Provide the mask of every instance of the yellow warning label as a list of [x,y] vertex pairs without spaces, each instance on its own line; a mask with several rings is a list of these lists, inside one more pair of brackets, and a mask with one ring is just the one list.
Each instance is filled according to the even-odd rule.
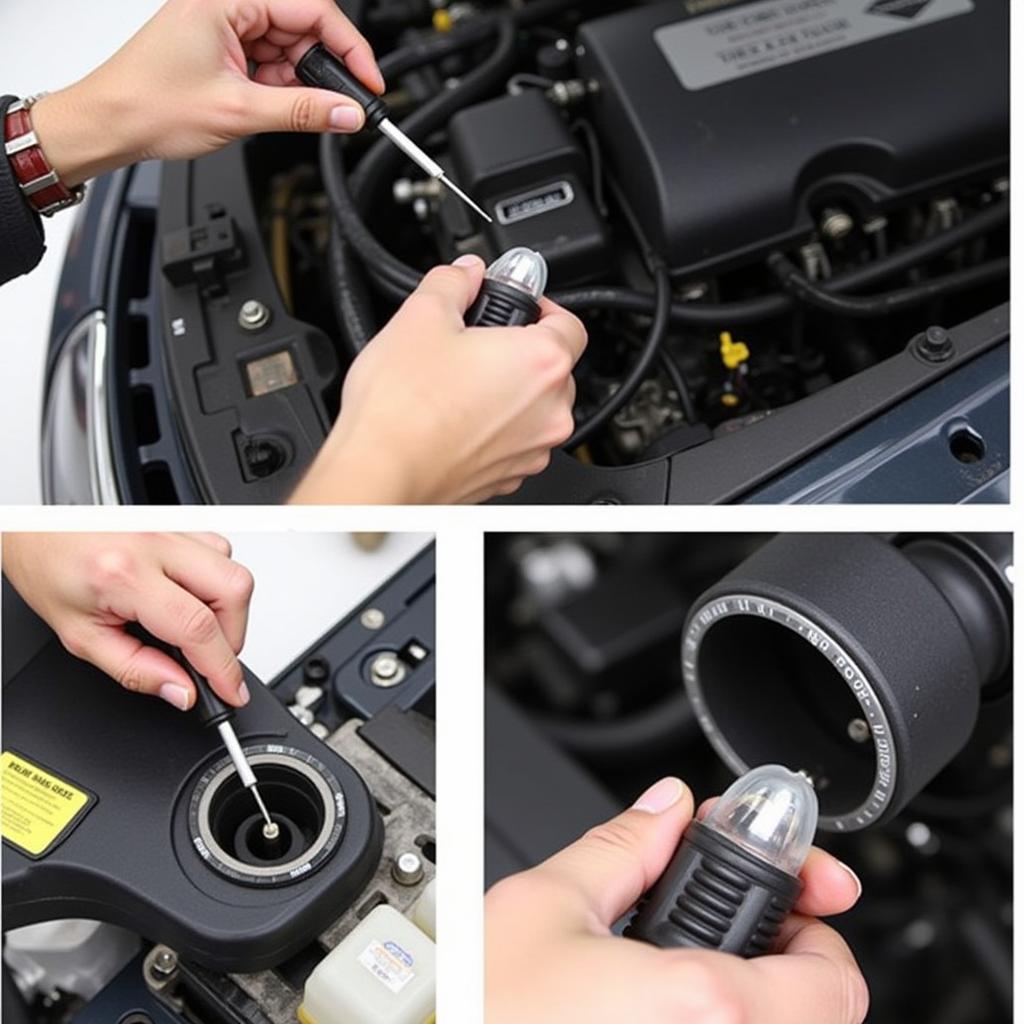
[[3,751],[0,773],[2,784],[2,837],[35,858],[41,856],[65,831],[79,814],[83,813],[90,801],[90,794],[76,787],[64,779],[11,751]]

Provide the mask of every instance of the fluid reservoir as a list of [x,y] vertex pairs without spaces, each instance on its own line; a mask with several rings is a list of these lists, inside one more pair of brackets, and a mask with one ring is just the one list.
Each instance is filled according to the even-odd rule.
[[436,878],[430,881],[410,911],[409,915],[413,922],[427,935],[436,942]]
[[434,1018],[436,982],[435,977],[436,952],[434,943],[411,921],[389,906],[382,905],[375,908],[314,970],[306,982],[303,1000],[298,1012],[300,1024],[425,1024]]

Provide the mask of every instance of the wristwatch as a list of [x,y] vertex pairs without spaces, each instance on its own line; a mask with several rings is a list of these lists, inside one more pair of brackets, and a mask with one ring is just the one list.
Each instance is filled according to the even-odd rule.
[[85,185],[81,184],[69,189],[60,179],[47,160],[32,127],[30,109],[46,93],[40,93],[12,103],[7,109],[3,128],[4,148],[22,192],[34,209],[46,216],[81,202],[85,194]]

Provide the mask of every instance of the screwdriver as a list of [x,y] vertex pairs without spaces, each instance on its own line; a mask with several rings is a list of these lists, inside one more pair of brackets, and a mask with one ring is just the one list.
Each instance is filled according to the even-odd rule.
[[218,731],[244,787],[251,792],[264,820],[262,832],[266,841],[274,841],[279,837],[280,831],[278,824],[273,821],[258,790],[257,780],[237,737],[231,722],[235,709],[223,702],[214,692],[207,679],[198,673],[186,659],[182,657],[181,662],[195,685],[197,693],[196,710],[204,727],[216,725]]
[[306,52],[295,66],[296,75],[306,85],[338,92],[355,100],[364,108],[367,125],[378,130],[403,152],[426,173],[443,184],[490,224],[493,219],[464,192],[448,178],[443,168],[426,153],[390,120],[390,111],[385,103],[350,73],[344,63],[318,42]]

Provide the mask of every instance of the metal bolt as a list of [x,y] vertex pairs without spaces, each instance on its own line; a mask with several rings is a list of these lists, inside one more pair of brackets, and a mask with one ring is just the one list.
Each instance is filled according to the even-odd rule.
[[262,832],[264,839],[270,842],[276,841],[280,835],[280,826],[275,822],[272,821],[263,825]]
[[938,326],[931,326],[914,339],[914,348],[918,355],[930,362],[940,363],[947,360],[954,354],[954,343],[946,330]]
[[289,705],[289,710],[293,717],[300,722],[303,726],[310,727],[315,720],[314,713],[307,708],[296,704]]
[[436,179],[416,180],[404,178],[396,181],[393,186],[393,196],[396,202],[403,204],[407,204],[417,199],[434,199],[440,196],[442,189],[440,181]]
[[152,969],[154,973],[162,977],[166,977],[172,974],[177,968],[177,956],[171,949],[163,948],[158,951],[155,955],[152,962]]
[[404,852],[396,858],[392,867],[392,874],[395,881],[404,886],[416,885],[423,879],[424,873],[422,858],[416,852]]
[[320,722],[314,722],[310,729],[313,734],[322,740],[326,740],[330,733],[330,732],[326,725]]
[[360,621],[363,626],[368,629],[375,630],[380,629],[384,624],[386,620],[383,611],[377,608],[372,607],[364,610],[360,617]]
[[855,718],[850,720],[847,727],[847,733],[850,739],[858,743],[865,743],[870,737],[870,729],[867,722],[863,719],[859,718]]
[[238,319],[239,324],[244,330],[254,331],[266,326],[270,319],[270,309],[257,299],[249,299],[244,302],[239,310]]
[[403,681],[406,675],[406,667],[395,652],[385,651],[376,655],[370,665],[370,677],[374,685],[384,688],[396,686]]
[[304,708],[311,709],[323,698],[324,692],[322,687],[305,685],[299,687],[295,695],[294,701],[296,705]]
[[854,227],[854,221],[850,214],[839,208],[827,208],[822,212],[820,226],[821,233],[831,241],[838,241],[848,236]]
[[905,837],[908,843],[926,855],[931,855],[937,852],[940,844],[937,838],[927,824],[917,821],[908,825],[905,832]]

